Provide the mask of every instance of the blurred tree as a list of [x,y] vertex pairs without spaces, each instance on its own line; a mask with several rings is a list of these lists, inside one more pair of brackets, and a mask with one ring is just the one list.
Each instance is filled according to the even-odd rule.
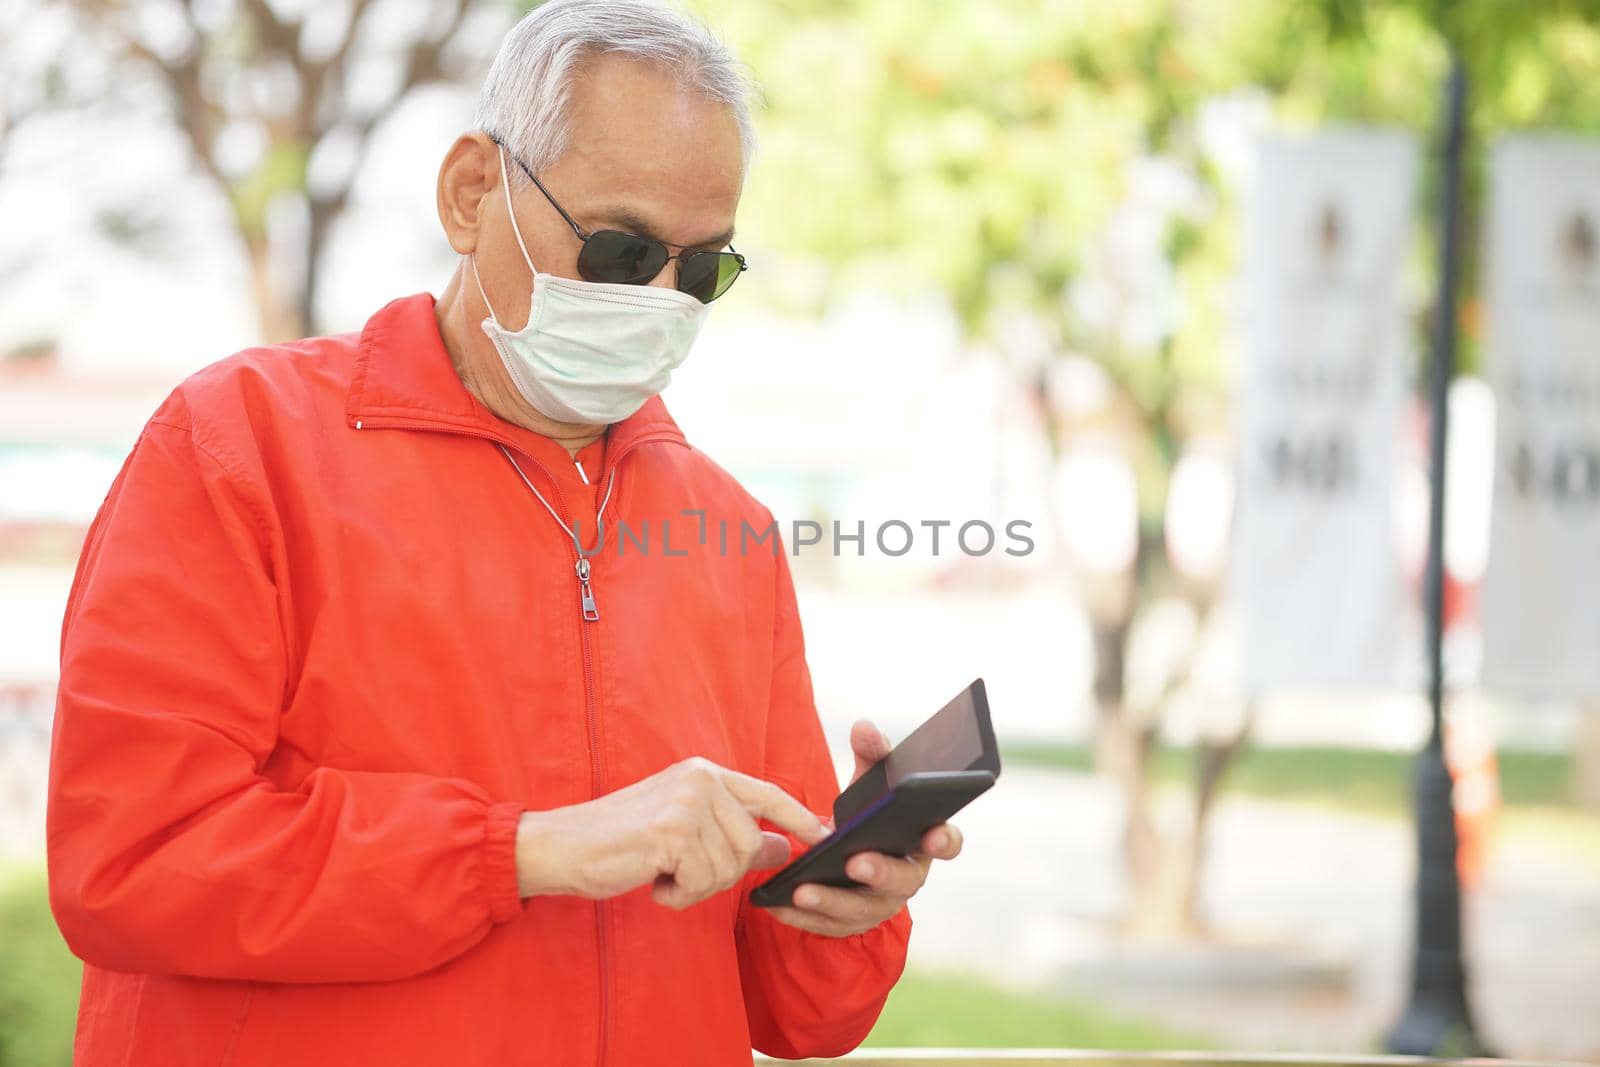
[[[698,4],[763,78],[762,155],[743,208],[772,244],[831,264],[830,283],[814,300],[859,287],[945,293],[972,337],[1004,351],[1048,418],[1047,433],[1059,459],[1087,440],[1110,441],[1136,473],[1140,514],[1132,564],[1114,574],[1080,575],[1093,627],[1099,763],[1121,782],[1127,803],[1124,850],[1132,895],[1128,919],[1141,930],[1190,927],[1199,848],[1164,841],[1150,803],[1149,764],[1166,690],[1137,707],[1125,688],[1129,641],[1140,608],[1163,592],[1179,591],[1205,616],[1211,591],[1171,578],[1161,543],[1167,476],[1189,432],[1218,421],[1230,364],[1225,297],[1234,257],[1233,208],[1196,122],[1204,103],[1261,76],[1261,63],[1251,64],[1252,35],[1278,28],[1273,4],[1252,0],[1226,5],[1137,0],[1111,5],[998,0],[931,17],[922,5],[785,0],[765,5],[706,0]],[[1092,413],[1053,390],[1052,362],[1085,355],[1101,367],[1112,399]],[[1202,779],[1201,812],[1220,777],[1215,759]],[[1263,45],[1261,58],[1281,62],[1281,50]]]
[[[1438,93],[1417,93],[1416,82],[1403,86],[1384,76],[1379,60],[1398,38],[1410,39],[1410,51],[1426,62],[1416,70],[1432,85],[1441,85],[1446,73],[1449,46],[1460,52],[1470,85],[1469,135],[1464,177],[1461,350],[1458,369],[1470,373],[1479,367],[1484,314],[1477,290],[1480,253],[1480,218],[1485,203],[1488,151],[1498,133],[1525,129],[1556,129],[1571,133],[1600,132],[1600,3],[1595,0],[1541,0],[1535,3],[1505,3],[1475,0],[1305,0],[1309,15],[1320,23],[1328,46],[1307,57],[1314,69],[1296,80],[1302,97],[1321,83],[1330,95],[1321,109],[1331,116],[1355,120],[1398,122],[1432,134]],[[1438,177],[1435,167],[1426,178],[1430,204]],[[1423,307],[1420,322],[1427,322],[1432,309]]]
[[[18,36],[15,32],[0,36],[0,172],[3,172],[6,152],[15,130],[39,107],[39,98],[44,95],[46,80],[40,71],[30,70],[18,46]],[[7,15],[18,15],[17,22],[27,18],[29,13],[19,14],[0,7],[0,17]]]
[[[1438,83],[1447,63],[1436,20],[1447,17],[1472,38],[1480,74],[1478,121],[1488,129],[1533,123],[1592,127],[1600,118],[1594,3],[1449,3],[1444,0],[1128,0],[1111,5],[1051,0],[1005,0],[938,8],[893,2],[700,0],[691,4],[726,34],[760,76],[767,104],[761,119],[762,159],[751,177],[742,214],[767,244],[826,265],[825,285],[770,294],[813,309],[854,288],[942,292],[957,310],[972,341],[1002,350],[1049,417],[1047,433],[1057,458],[1110,434],[1137,475],[1140,531],[1131,565],[1116,575],[1083,576],[1094,633],[1099,760],[1125,790],[1127,820],[1123,837],[1133,929],[1164,934],[1192,931],[1206,811],[1242,731],[1205,742],[1199,754],[1194,818],[1173,835],[1157,824],[1150,798],[1150,761],[1164,702],[1183,674],[1181,661],[1152,698],[1131,699],[1127,684],[1130,637],[1141,612],[1161,597],[1181,596],[1204,624],[1216,590],[1175,574],[1162,549],[1170,470],[1192,437],[1222,421],[1236,350],[1229,309],[1238,255],[1237,193],[1248,175],[1254,113],[1294,129],[1329,121],[1369,121],[1431,129]],[[1055,390],[1051,364],[1085,356],[1102,368],[1113,399],[1091,415]]]
[[[345,208],[375,129],[413,88],[477,70],[483,58],[464,54],[457,33],[475,6],[474,0],[444,0],[407,6],[362,0],[292,5],[281,0],[50,0],[82,15],[81,41],[102,42],[134,72],[153,76],[164,91],[173,120],[190,147],[197,165],[224,192],[248,262],[263,339],[273,342],[300,337],[316,330],[315,305],[321,254],[331,229]],[[512,13],[508,3],[482,0],[479,7]]]
[[0,86],[0,172],[4,167],[6,151],[15,128],[28,118],[34,108],[30,102],[17,99],[18,80],[15,63],[0,53]]
[[[74,78],[65,59],[68,35],[60,20],[53,19],[33,0],[0,0],[0,25],[6,28],[0,35],[0,181],[7,175],[11,151],[20,133],[35,117],[63,108],[90,108],[99,88]],[[34,258],[20,249],[4,249],[0,259],[0,284],[30,268]]]

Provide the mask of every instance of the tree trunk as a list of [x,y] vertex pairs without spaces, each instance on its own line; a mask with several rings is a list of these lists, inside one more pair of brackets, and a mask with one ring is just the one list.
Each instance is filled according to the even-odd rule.
[[1095,661],[1093,687],[1097,719],[1095,769],[1116,781],[1123,800],[1122,852],[1129,904],[1123,925],[1130,930],[1141,926],[1161,877],[1165,849],[1154,811],[1150,777],[1150,761],[1158,730],[1155,716],[1141,716],[1126,701],[1126,676],[1128,647],[1151,549],[1142,533],[1126,586],[1109,594],[1103,589],[1092,599],[1091,628]]
[[271,244],[267,234],[264,230],[246,237],[246,246],[251,276],[252,293],[257,311],[262,343],[270,344],[293,340],[306,336],[306,323],[301,314],[299,301],[287,295],[272,262]]
[[1128,903],[1121,923],[1124,935],[1141,940],[1173,942],[1203,934],[1204,924],[1199,912],[1199,891],[1204,865],[1207,824],[1225,772],[1248,735],[1250,716],[1244,716],[1237,731],[1220,741],[1200,743],[1188,821],[1163,828],[1156,802],[1153,762],[1163,707],[1191,672],[1212,603],[1210,596],[1191,589],[1190,594],[1200,621],[1195,640],[1184,663],[1174,670],[1153,708],[1132,708],[1127,704],[1125,678],[1129,639],[1153,558],[1162,550],[1159,539],[1141,537],[1125,611],[1102,611],[1091,620],[1095,659],[1094,695],[1097,713],[1096,768],[1116,781],[1124,803],[1122,846]]
[[1600,812],[1600,707],[1591,701],[1580,709],[1582,716],[1579,720],[1575,745],[1573,784],[1575,799],[1580,806]]
[[1137,902],[1160,869],[1162,845],[1152,810],[1149,783],[1149,759],[1155,736],[1154,723],[1136,723],[1126,704],[1124,691],[1127,645],[1132,619],[1129,615],[1111,620],[1095,620],[1092,625],[1095,655],[1094,689],[1097,715],[1096,769],[1116,780],[1124,800],[1122,850],[1131,898]]
[[342,192],[330,198],[308,198],[306,204],[308,216],[299,289],[295,296],[303,336],[322,331],[323,327],[316,308],[316,301],[320,284],[323,252],[334,221],[342,211],[346,194]]
[[1188,845],[1183,854],[1184,863],[1178,874],[1178,883],[1175,888],[1178,911],[1174,921],[1184,929],[1195,934],[1204,934],[1207,925],[1200,911],[1199,893],[1209,840],[1208,830],[1213,807],[1227,770],[1246,745],[1254,715],[1247,710],[1234,734],[1220,741],[1202,740],[1198,746],[1199,761]]

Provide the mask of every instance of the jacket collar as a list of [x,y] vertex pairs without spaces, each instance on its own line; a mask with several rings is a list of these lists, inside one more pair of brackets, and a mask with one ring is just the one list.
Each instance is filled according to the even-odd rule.
[[[392,300],[369,319],[361,333],[352,383],[346,404],[347,424],[357,428],[406,428],[463,433],[492,439],[526,451],[526,438],[538,435],[495,416],[465,388],[452,364],[438,329],[433,294],[425,292]],[[649,441],[688,443],[659,396],[651,398],[637,413],[609,427],[605,458],[608,466],[634,446]]]

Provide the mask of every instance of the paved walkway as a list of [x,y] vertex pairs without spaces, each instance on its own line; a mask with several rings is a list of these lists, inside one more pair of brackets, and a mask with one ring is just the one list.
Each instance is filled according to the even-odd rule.
[[[914,907],[913,967],[978,969],[1003,982],[1070,991],[1239,1048],[1286,1051],[1371,1052],[1399,1011],[1405,987],[1414,863],[1410,823],[1244,800],[1226,800],[1217,810],[1205,896],[1205,913],[1220,931],[1268,951],[1127,956],[1108,937],[1106,921],[1121,900],[1116,837],[1118,801],[1114,787],[1094,778],[1014,768],[959,820],[969,842],[961,860],[939,870]],[[1480,1028],[1502,1055],[1600,1061],[1600,862],[1591,852],[1563,849],[1559,838],[1501,834],[1483,887],[1467,904],[1467,932]]]

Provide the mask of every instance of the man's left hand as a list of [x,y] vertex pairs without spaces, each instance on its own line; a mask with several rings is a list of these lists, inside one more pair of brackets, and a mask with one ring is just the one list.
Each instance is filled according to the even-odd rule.
[[[805,883],[794,890],[793,906],[768,909],[775,918],[789,925],[821,935],[840,937],[863,933],[896,914],[925,883],[933,859],[948,860],[955,858],[962,849],[962,834],[953,824],[943,824],[928,831],[923,837],[920,851],[906,857],[867,852],[856,854],[846,863],[846,874],[863,885],[852,889]],[[855,769],[851,783],[890,753],[889,739],[872,723],[862,719],[854,724],[850,739],[855,758]]]

